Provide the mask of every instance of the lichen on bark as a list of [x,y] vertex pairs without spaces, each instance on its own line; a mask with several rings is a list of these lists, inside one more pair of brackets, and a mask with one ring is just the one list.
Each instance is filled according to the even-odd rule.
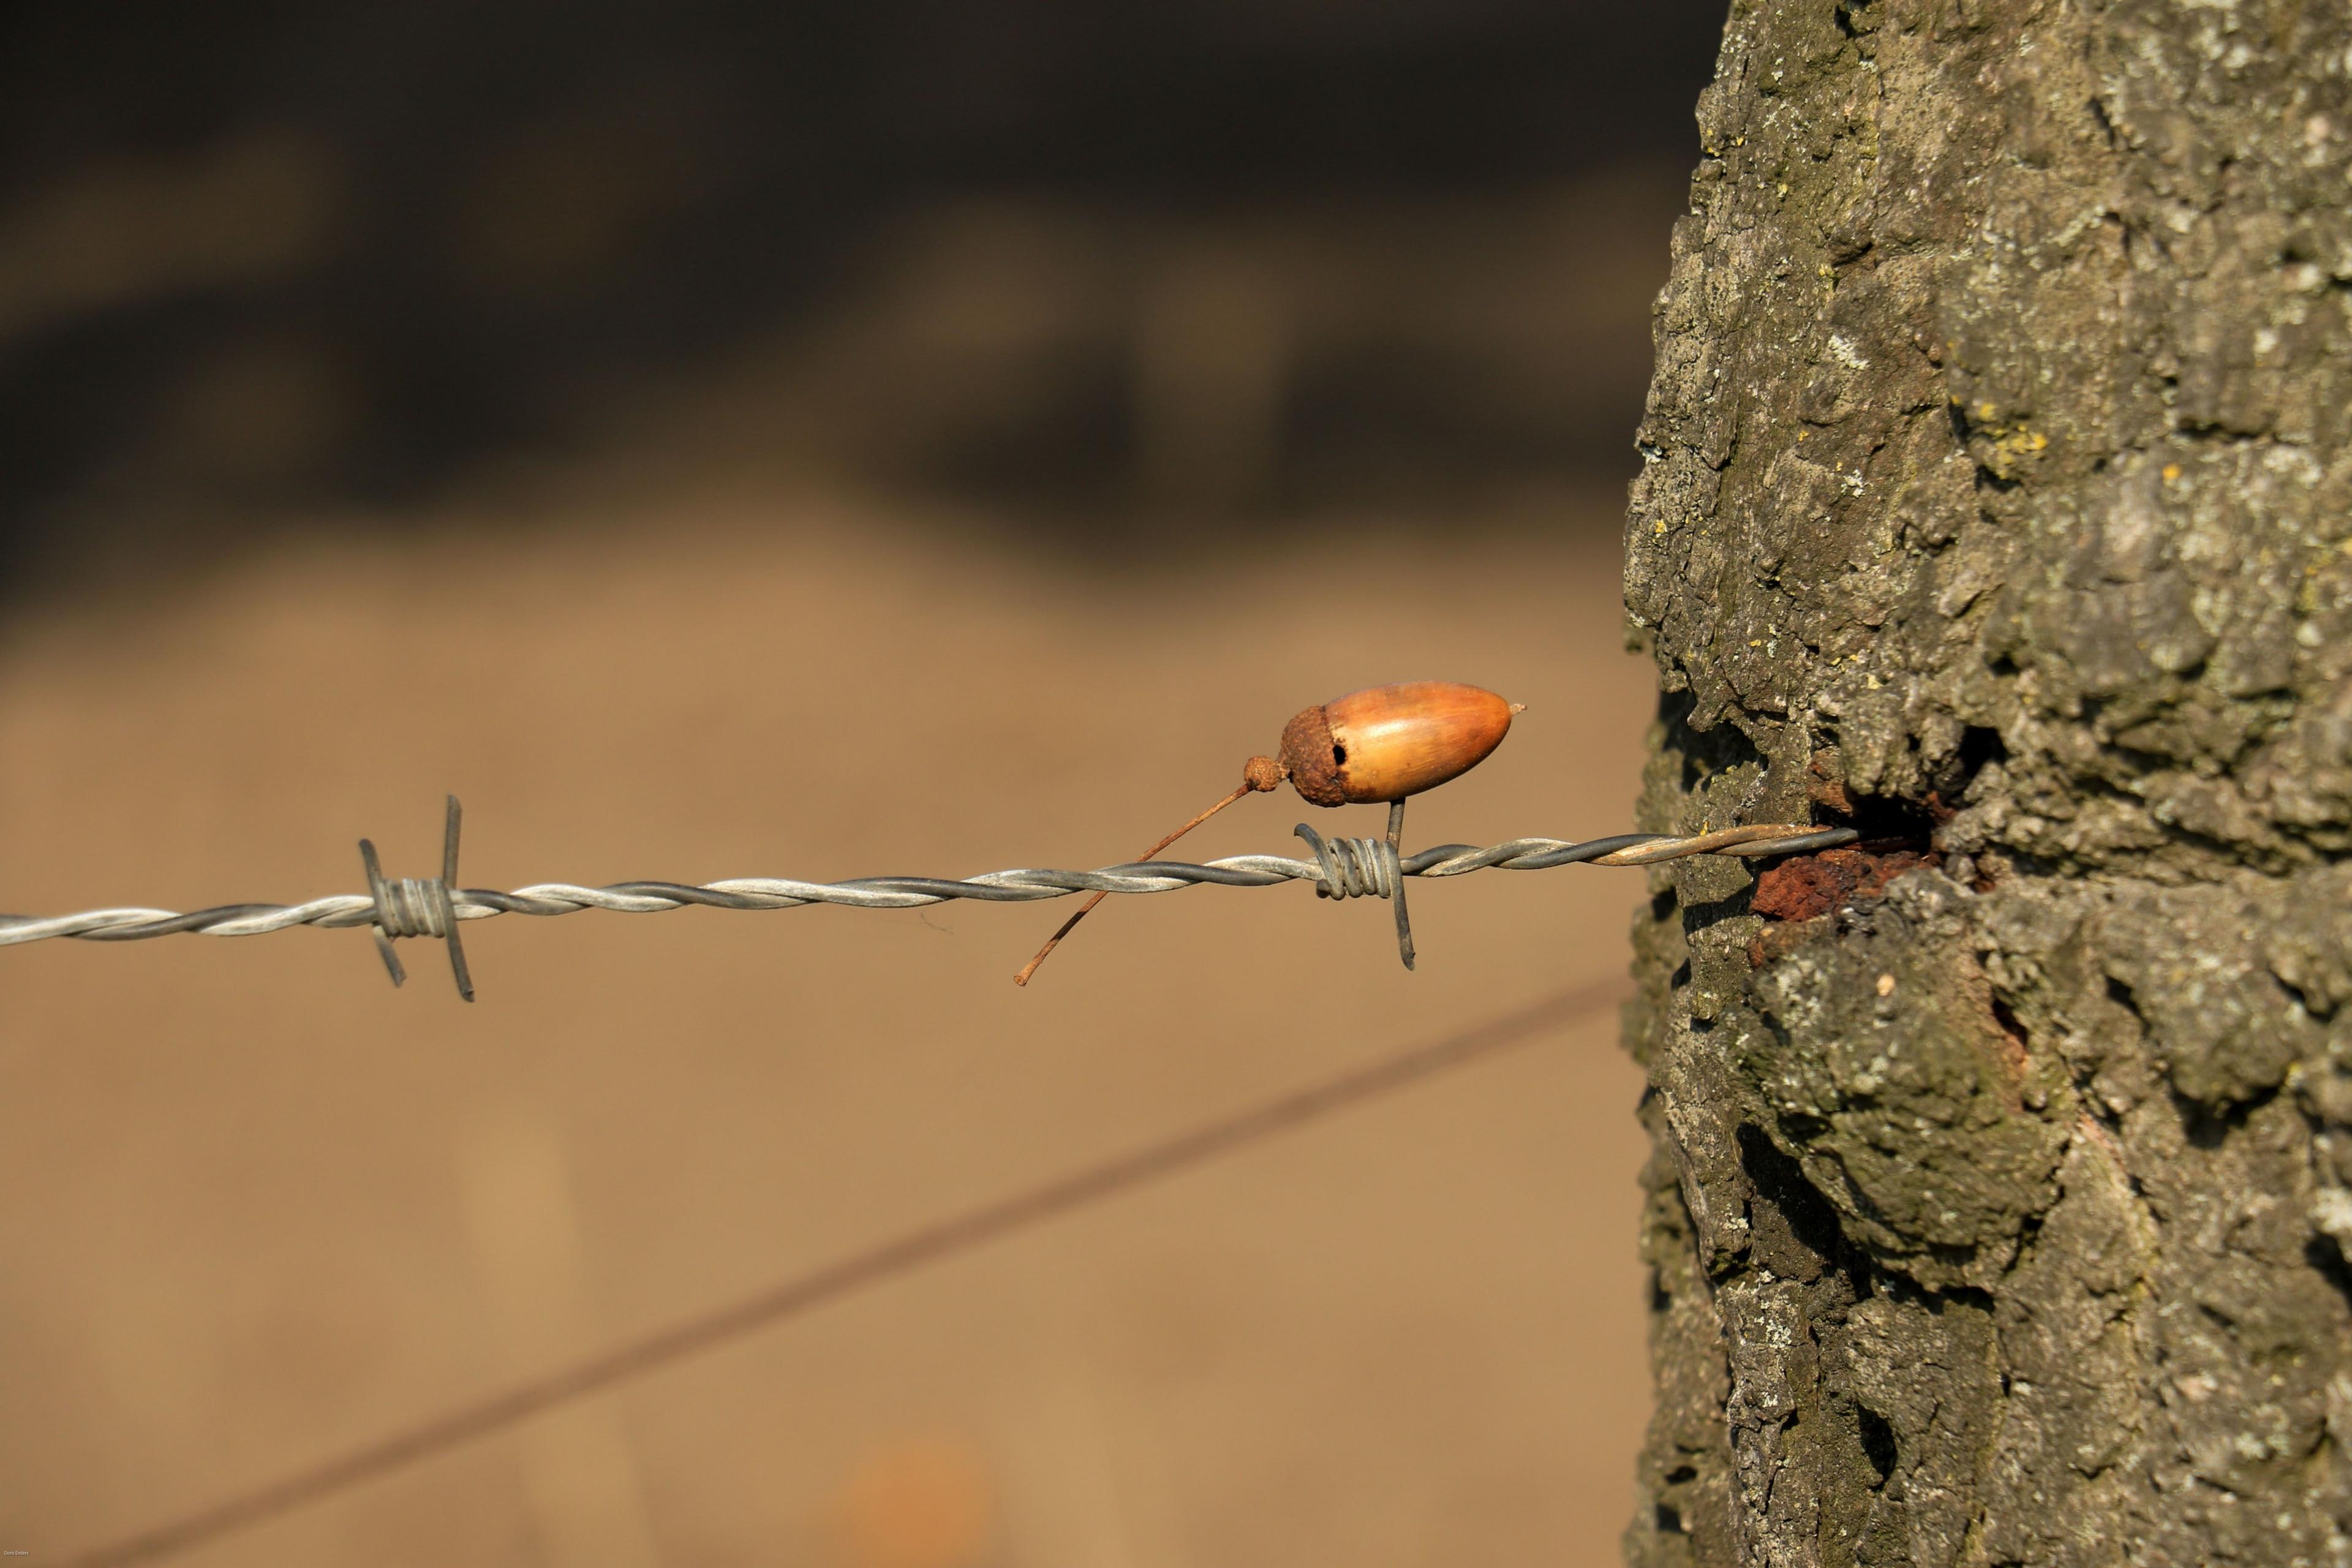
[[1760,820],[1852,821],[1885,868],[1793,869],[1776,898],[1739,864],[1687,860],[1659,870],[1635,932],[1641,992],[1627,1033],[1651,1076],[1646,1220],[1658,1395],[1627,1552],[1635,1564],[2346,1563],[2352,1553],[2352,7],[2281,0],[1739,0],[1698,114],[1705,151],[1656,317],[1657,362],[1627,528],[1627,606],[1663,677],[1643,825],[1663,832]]

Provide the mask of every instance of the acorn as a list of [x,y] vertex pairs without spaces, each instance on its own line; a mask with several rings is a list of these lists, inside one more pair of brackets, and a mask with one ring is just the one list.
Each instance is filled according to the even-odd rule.
[[[1401,832],[1402,801],[1461,775],[1489,755],[1507,734],[1513,717],[1525,708],[1481,688],[1452,681],[1412,681],[1361,689],[1301,711],[1284,727],[1278,758],[1254,756],[1244,764],[1243,784],[1139,855],[1148,861],[1188,832],[1249,793],[1274,791],[1286,778],[1307,802],[1328,808],[1349,804],[1392,803],[1389,839],[1392,849]],[[1107,895],[1097,892],[1081,905],[1014,978],[1023,986],[1055,947]],[[1408,968],[1412,963],[1400,899],[1399,914]]]
[[1396,801],[1434,787],[1462,774],[1491,753],[1507,735],[1514,715],[1525,709],[1481,688],[1451,681],[1416,681],[1361,689],[1297,714],[1284,729],[1277,765],[1304,799],[1321,806]]

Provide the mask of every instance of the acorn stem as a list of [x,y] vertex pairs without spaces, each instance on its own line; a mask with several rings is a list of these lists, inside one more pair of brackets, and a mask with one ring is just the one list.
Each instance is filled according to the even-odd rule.
[[[1014,984],[1024,987],[1036,970],[1064,939],[1108,894],[1099,891],[1093,894],[1045,942],[1024,968],[1014,976]],[[1137,860],[1149,861],[1178,839],[1260,785],[1245,778],[1243,784],[1144,851]]]

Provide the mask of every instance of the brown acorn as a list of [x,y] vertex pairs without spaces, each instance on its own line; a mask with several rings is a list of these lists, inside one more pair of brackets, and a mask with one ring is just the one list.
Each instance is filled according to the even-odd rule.
[[[1494,752],[1524,706],[1476,687],[1452,681],[1416,681],[1360,689],[1297,714],[1284,729],[1278,759],[1254,755],[1244,765],[1243,783],[1232,793],[1143,852],[1139,859],[1149,860],[1186,833],[1249,793],[1273,791],[1286,777],[1305,800],[1327,807],[1350,804],[1392,802],[1389,840],[1392,850],[1401,829],[1402,800],[1457,777]],[[1023,986],[1056,945],[1106,896],[1098,891],[1081,905],[1014,978]],[[1412,965],[1402,896],[1397,899],[1400,933],[1408,969]]]
[[1451,681],[1418,681],[1382,686],[1354,692],[1296,715],[1284,731],[1278,763],[1303,798],[1321,806],[1396,801],[1441,784],[1465,773],[1492,752],[1507,735],[1514,715],[1524,708],[1483,689]]

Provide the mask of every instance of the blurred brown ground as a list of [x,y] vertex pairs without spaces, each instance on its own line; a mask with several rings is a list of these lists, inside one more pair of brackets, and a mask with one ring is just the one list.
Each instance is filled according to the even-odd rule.
[[[1297,709],[1377,680],[1451,676],[1530,705],[1496,758],[1411,809],[1410,844],[1624,830],[1653,679],[1621,647],[1616,541],[1658,287],[1717,8],[1453,0],[801,5],[137,4],[0,15],[0,909],[204,905],[357,889],[362,832],[398,876],[436,868],[442,793],[466,802],[465,883],[972,872],[1123,859],[1225,790]],[[359,931],[0,952],[0,1547],[57,1562],[971,1205],[1621,970],[1640,873],[1581,868],[1416,886],[1420,973],[1400,971],[1386,907],[1216,889],[1108,904],[1024,993],[1008,978],[1070,906],[496,920],[466,928],[482,1001],[462,1005],[429,942],[395,994]],[[1202,1568],[1612,1562],[1645,1398],[1634,1218],[1639,1079],[1605,1015],[1521,1050],[870,1290],[190,1554],[200,1564]],[[1291,824],[1373,834],[1379,812],[1313,813],[1290,795],[1243,802],[1181,847],[1193,856],[1292,848]]]

